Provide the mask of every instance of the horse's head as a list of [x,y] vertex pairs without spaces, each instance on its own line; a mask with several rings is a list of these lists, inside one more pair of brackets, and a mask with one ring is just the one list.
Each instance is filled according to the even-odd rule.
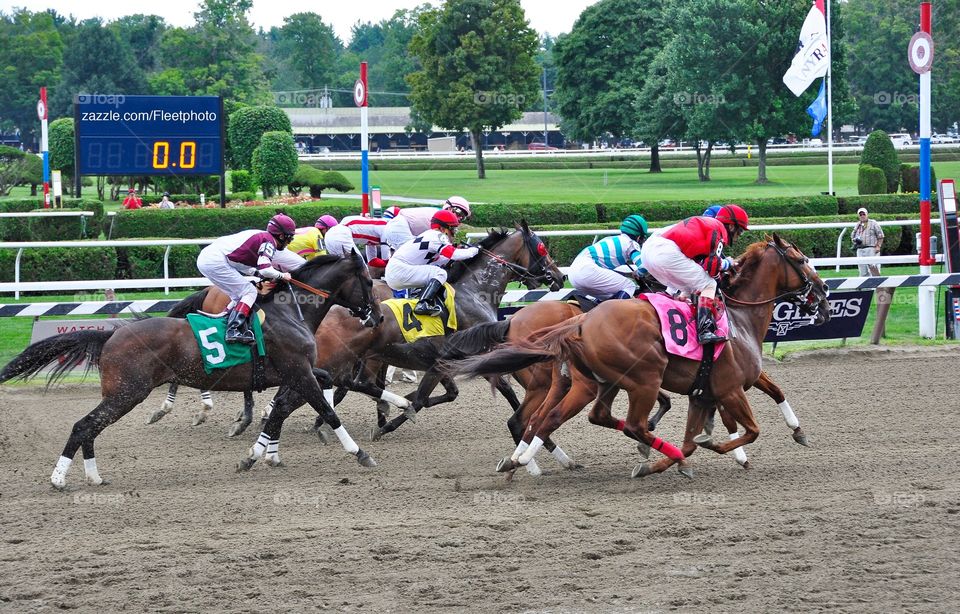
[[383,320],[379,302],[373,292],[373,284],[366,264],[358,252],[353,251],[349,257],[340,258],[333,256],[319,256],[313,259],[294,273],[296,279],[316,289],[328,294],[328,302],[345,307],[355,317],[359,318],[365,327],[377,327]]
[[[775,233],[767,241],[751,245],[742,261],[754,260],[757,264],[751,268],[754,272],[753,278],[775,280],[775,300],[785,299],[797,305],[801,312],[805,315],[816,318],[815,325],[821,325],[830,319],[830,311],[827,299],[829,291],[827,286],[819,276],[809,259],[795,246]],[[746,285],[740,276],[751,277],[744,266],[732,283],[738,287]],[[765,273],[755,274],[760,267],[766,267]]]
[[562,289],[565,277],[550,255],[544,243],[529,227],[524,218],[516,227],[523,246],[518,248],[513,256],[514,260],[522,269],[516,270],[520,280],[529,289],[534,289],[542,285],[548,285],[553,292]]

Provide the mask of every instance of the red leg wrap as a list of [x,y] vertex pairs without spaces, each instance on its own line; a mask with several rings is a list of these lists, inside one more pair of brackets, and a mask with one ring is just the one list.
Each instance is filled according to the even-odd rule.
[[682,452],[672,444],[659,438],[655,438],[652,444],[653,448],[667,456],[673,460],[680,461],[685,458]]
[[625,421],[623,420],[617,420],[616,423],[616,430],[621,431],[623,431],[625,426]]

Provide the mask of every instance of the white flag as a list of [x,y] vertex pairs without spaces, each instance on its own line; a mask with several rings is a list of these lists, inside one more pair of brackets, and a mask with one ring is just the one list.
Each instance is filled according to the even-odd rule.
[[796,53],[788,70],[782,80],[796,96],[800,96],[817,78],[825,76],[830,62],[829,51],[824,10],[824,0],[816,0],[816,4],[812,7],[803,24]]

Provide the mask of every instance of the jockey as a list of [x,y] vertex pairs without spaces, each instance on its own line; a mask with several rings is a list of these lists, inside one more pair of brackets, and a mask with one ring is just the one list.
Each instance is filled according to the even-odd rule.
[[653,236],[644,243],[641,250],[642,261],[647,270],[662,283],[691,294],[699,293],[697,316],[698,339],[701,344],[718,342],[727,340],[716,334],[716,276],[734,266],[734,259],[722,255],[723,245],[730,245],[743,231],[748,229],[749,220],[745,211],[737,205],[730,204],[722,207],[716,218],[698,217],[687,218],[659,235]]
[[298,228],[296,231],[295,236],[286,249],[308,260],[320,255],[327,253],[323,242],[324,235],[329,228],[337,225],[337,219],[330,215],[325,215],[320,217],[312,227]]
[[[433,215],[440,209],[433,207],[413,207],[401,209],[396,207],[392,207],[384,211],[384,218],[390,209],[396,209],[396,212],[388,223],[384,235],[384,241],[395,251],[404,243],[412,239],[416,236],[429,229]],[[469,204],[464,198],[457,196],[452,196],[443,203],[442,209],[452,211],[461,223],[470,217],[471,213]]]
[[641,260],[641,247],[648,234],[648,226],[646,221],[641,215],[629,215],[620,225],[620,234],[608,237],[582,250],[571,265],[569,278],[575,289],[600,300],[632,298],[637,290],[637,284],[631,279],[614,271],[618,267],[631,264],[635,266],[639,275],[645,273]]
[[453,212],[441,210],[432,215],[430,228],[402,245],[388,262],[385,274],[385,280],[390,287],[396,290],[426,286],[413,312],[419,315],[440,315],[441,305],[438,296],[447,278],[447,271],[440,266],[452,260],[465,260],[475,257],[479,252],[477,247],[457,248],[452,245],[452,240],[460,221]]
[[257,289],[242,276],[258,274],[261,278],[290,280],[290,272],[303,265],[306,260],[283,248],[293,239],[296,228],[294,221],[285,214],[277,214],[270,219],[265,231],[247,230],[219,238],[201,251],[197,261],[199,271],[231,298],[230,310],[225,337],[226,342],[253,344],[255,339],[248,322],[251,310],[257,296]]
[[370,266],[384,267],[389,256],[389,250],[382,250],[380,246],[384,245],[383,234],[388,221],[385,219],[356,215],[346,217],[341,220],[339,225],[344,226],[351,232],[354,242],[359,246],[364,247],[367,261]]
[[703,212],[702,216],[705,217],[716,218],[718,212],[722,209],[722,205],[715,204],[710,206]]

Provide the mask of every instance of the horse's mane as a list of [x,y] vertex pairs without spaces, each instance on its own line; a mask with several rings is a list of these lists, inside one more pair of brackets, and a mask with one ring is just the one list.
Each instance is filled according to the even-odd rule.
[[729,282],[724,291],[728,293],[734,293],[739,289],[751,283],[760,260],[762,258],[771,239],[767,236],[764,240],[756,242],[748,246],[738,259],[739,263],[738,272]]
[[[503,228],[497,229],[489,229],[487,237],[484,238],[476,245],[482,249],[489,250],[505,239],[509,234],[507,230]],[[465,275],[469,269],[469,263],[473,260],[455,261],[448,267],[448,283],[453,283],[457,281]]]
[[326,254],[328,255],[320,255],[308,260],[305,264],[295,271],[291,273],[293,277],[299,280],[306,274],[311,272],[313,268],[321,267],[332,263],[341,260],[341,256],[332,255]]

